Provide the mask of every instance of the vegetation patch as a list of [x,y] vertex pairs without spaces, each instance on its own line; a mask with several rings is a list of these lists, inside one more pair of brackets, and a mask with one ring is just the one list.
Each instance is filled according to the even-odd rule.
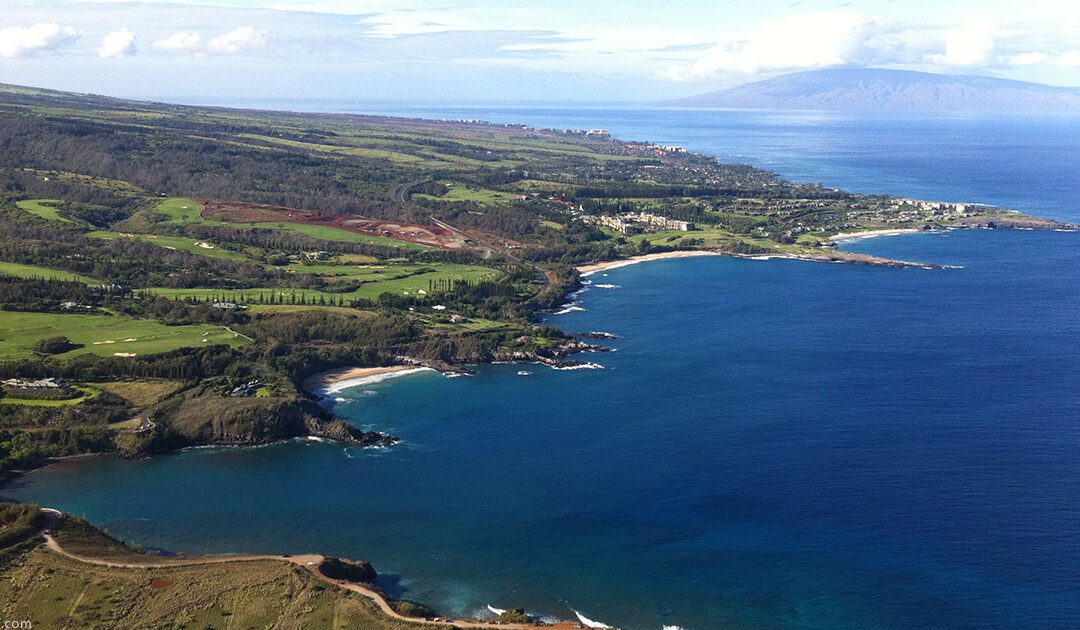
[[219,326],[207,325],[168,326],[152,320],[142,320],[120,315],[55,314],[0,311],[0,356],[7,358],[31,357],[35,355],[35,345],[42,340],[62,335],[80,347],[55,356],[68,357],[84,354],[122,357],[161,353],[185,347],[194,347],[222,344],[237,346],[245,344],[248,340]]
[[20,201],[16,203],[17,207],[39,217],[47,220],[71,223],[76,223],[70,219],[59,214],[59,206],[63,204],[63,201],[58,199],[34,199]]
[[90,285],[100,284],[100,281],[88,276],[71,272],[34,265],[23,264],[8,262],[0,262],[0,274],[20,278],[71,281],[75,281]]

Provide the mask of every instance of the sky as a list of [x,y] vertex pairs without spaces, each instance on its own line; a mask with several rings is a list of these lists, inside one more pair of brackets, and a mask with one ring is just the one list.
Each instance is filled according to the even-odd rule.
[[886,67],[952,74],[982,75],[1080,87],[1080,1],[1076,0],[663,0],[425,0],[0,0],[0,82],[128,97],[208,101],[251,98],[449,101],[549,101],[642,102],[715,90],[794,71],[831,67]]

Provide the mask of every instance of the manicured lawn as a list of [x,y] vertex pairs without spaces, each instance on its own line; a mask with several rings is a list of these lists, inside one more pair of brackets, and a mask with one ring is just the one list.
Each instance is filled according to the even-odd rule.
[[330,241],[371,244],[414,250],[432,249],[430,247],[406,241],[378,236],[364,234],[327,226],[281,222],[262,222],[260,223],[231,223],[218,225],[233,225],[288,230],[304,234],[313,238]]
[[419,198],[436,199],[446,201],[469,201],[484,205],[508,203],[514,199],[514,194],[486,188],[474,188],[460,183],[444,182],[449,188],[448,192],[440,197],[422,194],[414,195]]
[[92,285],[100,284],[100,281],[90,277],[66,271],[37,266],[6,262],[0,262],[0,274],[21,278],[37,278],[61,280],[74,280],[85,284]]
[[170,223],[197,223],[203,221],[201,214],[203,210],[203,206],[191,199],[183,198],[168,198],[163,200],[156,206],[155,211],[161,214],[168,215]]
[[271,295],[283,297],[288,303],[294,293],[298,301],[302,297],[307,301],[340,297],[344,301],[364,298],[374,299],[384,292],[403,294],[423,295],[421,291],[426,292],[430,289],[429,281],[434,281],[451,279],[475,282],[486,279],[494,280],[501,276],[502,272],[489,268],[476,266],[452,264],[431,265],[436,271],[419,274],[403,278],[369,282],[352,292],[339,294],[319,291],[285,288],[273,288],[259,287],[233,291],[218,289],[184,289],[162,288],[148,289],[154,293],[169,297],[197,297],[201,299],[221,299],[243,302],[247,301],[258,302],[261,295]]
[[[405,249],[418,250],[430,249],[430,247],[396,239],[364,234],[327,226],[285,222],[238,223],[207,220],[202,217],[203,206],[192,199],[182,198],[168,198],[163,200],[156,206],[155,211],[168,217],[167,223],[180,224],[202,224],[216,226],[230,226],[253,227],[294,231],[318,239],[339,242],[373,244]],[[178,240],[178,244],[168,244],[171,246],[208,255],[207,251],[198,251],[188,247],[197,247],[194,239],[183,239],[190,242],[191,246]],[[94,235],[107,234],[109,232],[99,232]],[[157,236],[159,240],[167,237]]]
[[114,240],[122,238],[131,238],[170,249],[187,251],[193,253],[212,258],[241,262],[249,259],[243,254],[209,242],[185,237],[149,234],[137,234],[106,231],[96,231],[86,234],[90,237],[108,240]]
[[14,398],[7,396],[0,398],[0,404],[45,407],[60,407],[78,405],[86,400],[96,396],[101,392],[87,387],[77,386],[73,388],[83,393],[82,395],[74,398],[59,400],[27,399]]
[[164,352],[186,347],[216,344],[243,345],[247,340],[227,331],[222,326],[206,325],[168,326],[152,320],[137,320],[130,317],[117,315],[59,314],[0,311],[0,359],[35,357],[32,346],[41,339],[64,335],[82,347],[57,356],[66,357],[89,353],[105,356],[143,355]]
[[407,276],[425,270],[436,268],[436,266],[419,264],[383,265],[376,264],[350,265],[307,264],[290,266],[286,268],[298,274],[304,274],[355,279],[366,281],[378,281],[392,279]]
[[59,215],[57,206],[62,204],[63,200],[51,199],[35,199],[15,202],[17,207],[30,213],[45,219],[71,223],[75,223],[70,219]]

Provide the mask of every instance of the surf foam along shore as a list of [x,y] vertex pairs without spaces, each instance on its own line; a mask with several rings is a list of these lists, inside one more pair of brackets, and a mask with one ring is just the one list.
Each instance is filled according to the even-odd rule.
[[828,238],[834,242],[852,241],[885,236],[896,236],[906,234],[916,233],[921,231],[913,228],[903,228],[899,229],[893,229],[871,230],[858,232],[840,233]]
[[718,256],[723,254],[719,252],[700,250],[681,250],[676,251],[642,255],[620,260],[584,265],[577,268],[583,278],[599,272],[649,261],[673,258],[679,258],[701,256]]
[[311,376],[304,381],[303,386],[306,391],[316,395],[328,397],[333,394],[353,387],[375,383],[394,378],[424,371],[431,371],[431,368],[400,365],[396,366],[361,368],[345,368],[332,370]]

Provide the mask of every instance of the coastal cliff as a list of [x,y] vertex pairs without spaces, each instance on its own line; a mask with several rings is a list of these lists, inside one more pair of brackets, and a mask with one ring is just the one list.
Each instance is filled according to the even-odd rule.
[[202,396],[184,400],[173,408],[159,411],[153,415],[152,425],[146,430],[118,437],[117,443],[120,453],[127,456],[139,456],[162,453],[184,447],[215,445],[254,446],[295,438],[312,437],[327,439],[362,447],[388,446],[398,442],[397,438],[383,433],[363,431],[334,418],[315,402],[304,399],[250,398],[243,399]]

